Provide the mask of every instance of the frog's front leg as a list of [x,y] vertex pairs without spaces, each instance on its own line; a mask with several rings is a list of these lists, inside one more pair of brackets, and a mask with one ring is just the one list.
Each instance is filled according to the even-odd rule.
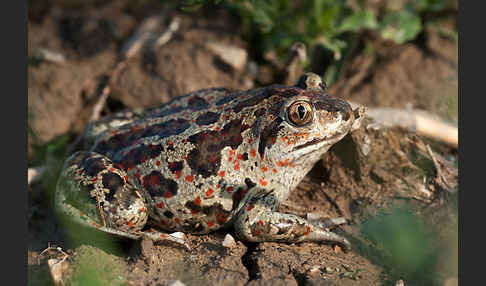
[[251,242],[258,242],[279,241],[292,243],[297,242],[311,241],[316,242],[331,242],[338,243],[349,249],[350,245],[347,239],[333,232],[325,230],[316,223],[292,214],[287,214],[274,211],[278,205],[275,195],[271,192],[261,190],[251,197],[247,199],[245,204],[239,212],[234,225],[236,234],[243,240]]
[[187,248],[186,242],[178,235],[165,234],[154,230],[143,232],[142,228],[146,225],[149,211],[146,206],[144,198],[141,193],[131,182],[129,177],[124,170],[116,167],[110,159],[94,152],[86,152],[82,151],[74,154],[68,158],[61,173],[58,183],[55,197],[57,210],[62,217],[91,228],[95,228],[103,232],[132,239],[137,239],[144,236],[156,241],[171,241],[182,245]]

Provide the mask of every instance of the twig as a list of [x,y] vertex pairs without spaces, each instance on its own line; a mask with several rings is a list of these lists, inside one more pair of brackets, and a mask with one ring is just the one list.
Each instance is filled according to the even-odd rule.
[[400,127],[417,133],[418,134],[441,141],[455,148],[458,148],[458,128],[442,120],[428,114],[424,111],[420,110],[411,110],[391,108],[368,108],[366,115],[372,118],[386,127]]
[[306,60],[307,58],[306,45],[300,42],[296,42],[291,46],[289,55],[287,60],[284,65],[283,74],[283,82],[287,85],[294,85],[296,78],[296,68],[298,63]]
[[438,162],[434,154],[429,145],[426,145],[427,150],[433,162],[436,169],[436,175],[435,182],[442,188],[452,193],[452,189],[449,183],[443,174],[441,165]]
[[171,40],[175,32],[179,29],[180,25],[180,19],[178,18],[174,18],[171,22],[168,27],[154,42],[151,48],[154,49],[159,47],[165,44]]
[[64,55],[59,52],[43,48],[38,48],[33,52],[33,56],[38,59],[47,61],[52,62],[58,64],[65,64],[66,62]]
[[132,57],[139,52],[142,48],[148,41],[154,37],[155,31],[160,25],[163,19],[163,15],[155,15],[149,17],[142,21],[142,22],[136,31],[125,43],[122,47],[120,54],[123,59],[127,59]]

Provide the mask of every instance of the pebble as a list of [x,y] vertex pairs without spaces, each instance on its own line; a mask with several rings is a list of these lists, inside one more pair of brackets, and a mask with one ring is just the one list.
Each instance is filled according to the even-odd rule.
[[228,248],[232,248],[236,246],[236,243],[234,239],[230,234],[226,234],[226,235],[222,243],[223,246]]
[[179,280],[176,280],[171,282],[167,285],[170,286],[185,286],[185,284]]

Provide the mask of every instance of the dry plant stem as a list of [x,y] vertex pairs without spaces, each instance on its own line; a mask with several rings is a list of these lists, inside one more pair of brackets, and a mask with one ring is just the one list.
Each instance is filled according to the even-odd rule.
[[458,128],[432,116],[421,110],[412,110],[389,108],[369,108],[366,113],[368,117],[370,117],[381,123],[384,127],[400,127],[417,133],[417,134],[438,140],[447,144],[454,148],[458,148]]
[[147,18],[143,20],[139,27],[134,34],[134,35],[129,38],[122,47],[121,51],[121,55],[123,59],[127,59],[132,57],[138,53],[142,48],[149,40],[154,38],[155,31],[160,25],[162,23],[163,17],[162,15],[156,15]]
[[283,82],[287,85],[294,85],[296,78],[297,63],[305,61],[307,57],[306,47],[305,44],[299,42],[295,42],[290,49],[290,53],[288,58],[284,65],[283,75],[284,73]]
[[433,162],[436,169],[437,174],[436,175],[435,182],[441,187],[446,190],[450,192],[452,192],[452,188],[451,188],[449,183],[444,175],[442,171],[443,169],[441,165],[439,163],[429,145],[427,145],[427,150],[432,159]]
[[65,64],[66,62],[64,55],[59,52],[43,48],[38,48],[34,53],[36,57],[40,58],[39,59],[59,64]]

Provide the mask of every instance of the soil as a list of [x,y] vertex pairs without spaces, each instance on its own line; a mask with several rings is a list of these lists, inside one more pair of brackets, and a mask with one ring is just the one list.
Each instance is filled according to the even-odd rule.
[[[217,43],[248,50],[248,43],[242,40],[242,29],[237,19],[221,9],[211,9],[185,13],[170,9],[159,1],[46,1],[35,1],[29,8],[28,39],[29,63],[28,71],[29,167],[47,164],[56,166],[40,181],[29,186],[28,276],[30,285],[52,284],[46,258],[58,256],[58,251],[41,252],[49,245],[59,246],[69,254],[70,269],[64,277],[73,284],[157,285],[166,285],[177,279],[188,285],[392,285],[401,278],[407,285],[443,285],[445,280],[457,277],[457,208],[454,204],[457,192],[446,190],[435,180],[438,172],[424,146],[428,143],[450,170],[457,170],[458,154],[452,147],[401,130],[364,128],[372,122],[368,118],[361,129],[346,137],[327,152],[281,207],[281,211],[305,216],[309,213],[326,218],[345,217],[350,223],[333,230],[351,238],[354,248],[345,252],[338,246],[310,243],[292,244],[270,243],[251,244],[239,241],[231,230],[201,236],[187,235],[191,251],[149,241],[118,241],[75,237],[65,232],[52,210],[52,192],[55,188],[57,172],[65,157],[54,154],[42,146],[54,146],[67,134],[71,144],[82,131],[104,86],[109,83],[111,90],[102,116],[125,108],[144,108],[165,103],[172,98],[197,89],[221,86],[246,90],[261,82],[268,82],[270,75],[254,72],[255,64],[250,57],[246,68],[236,68],[223,61],[207,44]],[[418,39],[405,45],[397,45],[368,34],[357,42],[356,55],[347,62],[340,78],[330,89],[332,93],[368,106],[412,107],[423,109],[457,124],[458,78],[457,44],[432,28],[426,28]],[[394,252],[384,254],[379,239],[380,228],[374,230],[371,218],[396,214],[404,225],[417,215],[423,224],[413,251],[429,254],[424,261],[413,260],[411,265],[396,260]],[[153,51],[140,53],[127,60],[117,76],[113,76],[115,68],[121,60],[119,55],[122,45],[145,18],[165,10],[162,29],[177,17],[182,25],[169,42]],[[36,56],[40,48],[63,54],[66,63],[57,63],[40,59]],[[456,27],[457,15],[453,13],[438,21],[444,28]],[[226,248],[222,243],[227,232],[235,238],[237,244]],[[365,55],[358,53],[369,40],[374,43],[371,52]],[[447,181],[457,190],[457,175],[449,175]],[[260,71],[269,70],[267,63],[258,63]],[[92,265],[87,271],[85,264]]]

